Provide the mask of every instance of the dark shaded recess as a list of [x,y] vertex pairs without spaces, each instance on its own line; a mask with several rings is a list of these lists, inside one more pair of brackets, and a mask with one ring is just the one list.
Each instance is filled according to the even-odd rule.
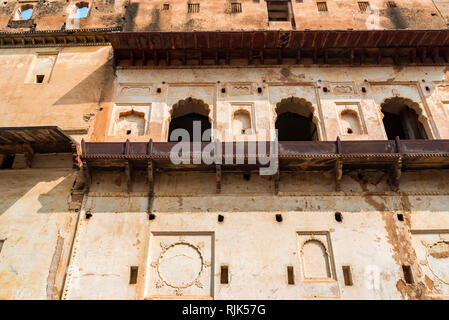
[[15,154],[10,154],[6,155],[2,163],[1,164],[0,168],[3,169],[10,169],[12,168],[15,156]]
[[37,18],[41,17],[50,16],[61,16],[64,12],[64,8],[69,5],[69,3],[61,1],[49,2],[45,2],[40,1],[36,5],[34,9],[33,16]]
[[396,136],[400,138],[401,139],[406,139],[404,131],[402,125],[400,116],[391,113],[385,112],[383,112],[384,116],[383,119],[383,123],[389,140],[394,140]]
[[[104,84],[108,82],[113,75],[113,62],[111,57],[108,61],[93,72],[87,77],[81,81],[74,87],[57,100],[54,104],[55,105],[77,104],[82,103],[94,103],[103,102],[107,100],[106,92],[105,91],[109,89]],[[100,94],[91,94],[100,87],[98,83],[101,83],[101,90]]]
[[150,31],[160,31],[160,10],[156,8],[153,8],[151,14],[151,22],[145,29],[145,30]]
[[275,124],[277,131],[279,141],[316,141],[316,127],[311,118],[308,118],[295,113],[287,112],[278,116]]
[[[211,125],[208,117],[195,113],[191,113],[172,119],[169,128],[169,141],[171,141],[170,138],[172,131],[176,129],[184,129],[188,131],[190,137],[190,141],[202,141],[207,142],[211,139],[202,140],[202,136],[205,130],[210,129]],[[194,139],[193,132],[193,127],[194,121],[201,121],[201,140]],[[179,137],[177,141],[182,141]]]
[[407,24],[406,19],[400,9],[396,7],[391,7],[386,10],[386,13],[393,25],[395,29],[405,29],[407,28]]
[[125,21],[123,27],[125,32],[126,31],[135,31],[135,19],[137,15],[138,11],[139,5],[138,3],[130,3],[126,5],[125,14]]
[[394,140],[397,135],[401,139],[427,139],[427,135],[424,128],[422,124],[418,119],[418,116],[414,110],[408,107],[404,107],[398,115],[386,112],[383,112],[384,116],[383,121],[386,133],[389,140]]

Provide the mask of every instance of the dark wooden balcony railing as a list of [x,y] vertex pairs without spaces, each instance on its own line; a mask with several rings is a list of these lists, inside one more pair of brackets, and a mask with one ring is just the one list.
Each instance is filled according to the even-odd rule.
[[[92,168],[124,168],[128,181],[128,187],[131,191],[132,170],[147,170],[151,195],[153,191],[154,169],[162,170],[203,170],[215,172],[216,178],[217,192],[221,191],[221,179],[222,171],[247,171],[266,166],[268,162],[256,164],[256,157],[259,161],[261,156],[270,156],[269,161],[277,160],[276,172],[272,173],[275,193],[279,190],[279,171],[316,170],[334,170],[336,190],[340,190],[340,184],[343,174],[343,170],[366,169],[386,170],[390,175],[389,182],[394,191],[399,188],[399,181],[402,171],[407,170],[449,168],[449,140],[381,140],[341,141],[338,137],[336,141],[315,141],[279,142],[276,149],[270,150],[270,141],[264,141],[259,146],[257,142],[215,142],[217,147],[221,147],[221,160],[208,164],[203,161],[194,161],[177,165],[170,160],[170,154],[177,142],[129,142],[88,142],[82,141],[82,153],[81,158],[85,175],[90,186]],[[194,160],[210,143],[188,143],[183,144],[189,152],[190,159]],[[219,153],[215,159],[220,159]]]
[[[338,139],[334,141],[279,141],[277,150],[279,158],[327,157],[334,158],[340,157],[347,158],[355,157],[359,158],[394,157],[430,157],[434,156],[449,157],[449,140],[377,140],[343,141]],[[82,140],[82,159],[168,159],[173,148],[178,142],[105,142],[86,142]],[[265,148],[259,148],[259,142],[219,142],[223,155],[232,148],[232,154],[245,157],[253,156],[263,152],[269,156],[270,142],[266,141]],[[195,143],[186,143],[192,155],[195,151]],[[201,152],[211,142],[200,142]]]

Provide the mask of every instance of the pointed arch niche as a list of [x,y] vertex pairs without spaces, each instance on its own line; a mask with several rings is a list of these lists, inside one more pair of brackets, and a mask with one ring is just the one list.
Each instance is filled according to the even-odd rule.
[[211,128],[213,122],[211,108],[203,100],[190,97],[184,100],[180,100],[174,104],[169,112],[170,114],[168,121],[168,130],[167,141],[171,141],[171,133],[177,129],[183,129],[188,131],[190,137],[190,141],[197,141],[198,139],[193,136],[193,129],[195,120],[201,122],[201,136],[200,140],[205,142],[210,141],[212,137],[204,135],[205,131]]
[[275,127],[278,131],[278,141],[319,141],[319,127],[318,129],[319,122],[315,112],[315,109],[312,103],[302,98],[292,97],[283,99],[276,104],[275,113]]

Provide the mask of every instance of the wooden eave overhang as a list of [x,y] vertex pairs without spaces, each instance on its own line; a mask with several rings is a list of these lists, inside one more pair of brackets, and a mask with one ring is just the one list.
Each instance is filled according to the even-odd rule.
[[11,154],[24,153],[31,156],[35,153],[72,153],[74,167],[78,167],[78,156],[76,147],[76,143],[71,137],[66,134],[57,126],[35,126],[31,127],[0,127],[0,154]]
[[427,30],[295,30],[288,31],[272,30],[238,31],[141,32],[122,32],[120,27],[112,28],[35,31],[10,33],[6,32],[0,33],[0,48],[19,47],[113,45],[116,66],[129,68],[180,67],[187,65],[201,66],[246,65],[277,65],[284,64],[313,65],[331,65],[335,64],[356,65],[389,65],[393,64],[416,65],[447,65],[449,61],[449,29]]
[[273,31],[209,31],[187,32],[124,32],[114,33],[110,38],[115,53],[116,65],[126,67],[144,67],[196,65],[196,66],[229,65],[233,62],[237,65],[322,64],[334,64],[364,65],[375,64],[447,64],[449,60],[449,30],[317,30]]

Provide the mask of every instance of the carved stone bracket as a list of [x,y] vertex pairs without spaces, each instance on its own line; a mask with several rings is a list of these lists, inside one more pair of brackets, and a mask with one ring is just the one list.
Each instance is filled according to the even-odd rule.
[[336,160],[334,168],[335,172],[335,187],[336,191],[340,191],[341,187],[341,181],[343,174],[343,163],[341,159],[340,158]]
[[84,192],[87,193],[89,192],[90,187],[92,180],[91,175],[92,177],[90,168],[88,165],[86,160],[83,160],[82,163],[82,170],[84,177],[85,181],[85,185]]
[[[402,172],[402,155],[400,155],[395,161],[392,166],[390,172],[390,187],[391,185],[393,191],[398,191],[399,189],[399,180],[401,176]],[[402,154],[402,149],[401,142],[398,136],[395,138],[397,150],[395,151],[399,154]]]
[[130,192],[131,192],[132,188],[132,166],[129,160],[125,162],[125,173],[127,181],[127,191]]
[[274,191],[275,195],[278,195],[279,191],[279,183],[280,179],[279,166],[277,172],[273,175],[274,187]]
[[[335,189],[336,191],[340,191],[341,187],[341,182],[340,184],[343,174],[343,163],[341,157],[339,157],[336,161],[334,166],[335,176]],[[342,151],[342,144],[340,139],[338,135],[337,138],[337,154],[340,154]]]
[[221,165],[216,165],[216,193],[220,193],[221,191],[221,180],[222,174]]
[[399,189],[399,180],[401,176],[402,172],[402,156],[399,156],[394,163],[391,169],[390,176],[390,183],[393,189],[393,191],[398,191]]
[[153,196],[154,192],[154,164],[152,160],[149,160],[147,164],[147,176],[149,187],[149,195],[150,197]]

